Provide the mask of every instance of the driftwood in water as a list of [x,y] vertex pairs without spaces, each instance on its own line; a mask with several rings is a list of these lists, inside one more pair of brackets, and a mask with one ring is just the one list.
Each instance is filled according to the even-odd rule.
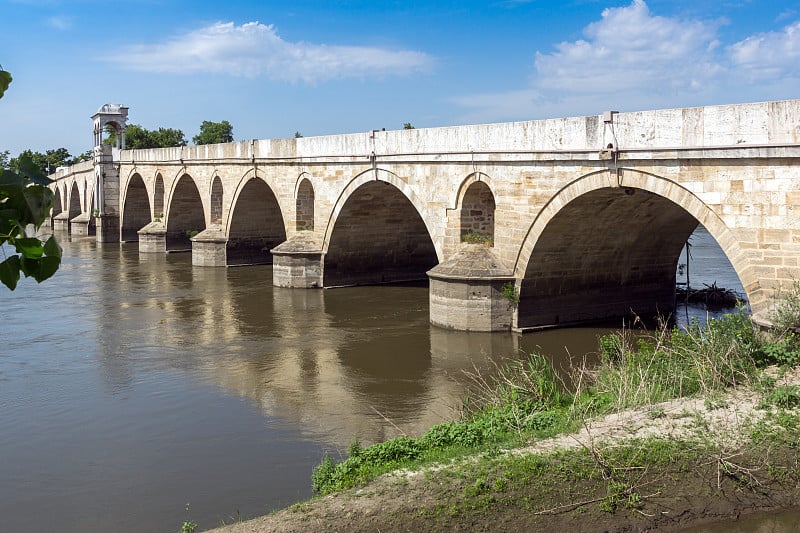
[[714,281],[711,286],[704,284],[706,288],[698,289],[676,287],[676,299],[679,301],[687,301],[690,303],[697,303],[704,304],[707,309],[714,310],[729,308],[733,308],[745,301],[735,292],[729,289],[718,287]]

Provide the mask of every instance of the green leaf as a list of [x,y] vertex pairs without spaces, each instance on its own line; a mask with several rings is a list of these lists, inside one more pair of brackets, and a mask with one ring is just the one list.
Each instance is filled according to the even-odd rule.
[[40,185],[33,185],[24,189],[23,194],[26,204],[31,214],[31,219],[24,222],[33,224],[37,227],[40,226],[52,208],[54,201],[54,195],[52,191],[47,188]]
[[56,240],[55,236],[51,235],[45,243],[44,246],[44,253],[49,257],[62,258],[62,249]]
[[30,158],[19,158],[19,169],[21,174],[27,177],[36,184],[43,185],[47,185],[52,182],[33,162]]
[[37,282],[42,282],[55,274],[60,265],[61,257],[51,257],[44,257],[38,261],[39,267],[37,271],[32,275]]
[[52,276],[58,270],[60,263],[60,258],[56,257],[27,258],[23,257],[20,263],[20,269],[26,276],[33,277],[38,283]]
[[0,70],[0,98],[1,98],[13,79],[10,73],[1,69]]
[[9,170],[3,169],[0,173],[0,191],[9,194],[13,193],[15,191],[21,191],[26,186],[26,182],[25,178]]
[[20,259],[17,255],[13,255],[1,263],[0,264],[0,281],[10,289],[13,291],[16,287],[20,277]]
[[13,241],[14,244],[18,253],[22,254],[26,259],[37,259],[42,257],[44,250],[42,242],[36,238],[20,238]]

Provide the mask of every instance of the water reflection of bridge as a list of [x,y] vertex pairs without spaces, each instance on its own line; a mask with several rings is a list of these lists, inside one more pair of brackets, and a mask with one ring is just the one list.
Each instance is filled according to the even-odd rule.
[[142,261],[131,250],[115,251],[103,253],[119,253],[119,278],[100,287],[98,317],[103,325],[97,329],[105,354],[101,363],[110,386],[120,388],[133,377],[132,360],[157,351],[159,364],[187,371],[233,395],[242,396],[269,416],[294,421],[334,445],[345,447],[356,435],[366,442],[396,435],[398,430],[415,435],[451,414],[463,396],[465,378],[461,371],[473,365],[487,369],[491,358],[513,355],[518,349],[518,336],[458,332],[432,327],[427,322],[425,287],[366,287],[343,291],[301,291],[272,287],[269,266],[223,269],[191,268],[188,256],[147,255]]

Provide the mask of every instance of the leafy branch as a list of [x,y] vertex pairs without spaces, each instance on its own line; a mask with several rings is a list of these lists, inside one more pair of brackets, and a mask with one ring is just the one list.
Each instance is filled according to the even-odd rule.
[[[49,214],[54,204],[54,193],[46,186],[52,181],[44,175],[29,158],[21,158],[18,163],[19,173],[4,169],[0,170],[0,248],[5,259],[0,264],[0,281],[11,290],[15,289],[22,273],[40,282],[52,276],[60,266],[62,250],[53,236],[45,241],[27,235],[28,225],[38,229]],[[13,80],[11,75],[0,66],[0,98]],[[15,253],[8,256],[6,244],[15,249]]]

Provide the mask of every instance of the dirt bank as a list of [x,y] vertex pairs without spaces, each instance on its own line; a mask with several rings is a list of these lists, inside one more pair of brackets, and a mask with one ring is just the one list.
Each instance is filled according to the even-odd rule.
[[[512,450],[492,450],[473,458],[417,472],[397,472],[380,478],[362,488],[345,491],[297,505],[268,516],[216,529],[216,533],[328,531],[567,531],[582,532],[677,531],[687,527],[753,513],[796,506],[800,500],[798,409],[765,408],[763,395],[753,390],[735,390],[711,399],[688,398],[619,413],[588,422],[580,432],[538,442],[528,447]],[[779,384],[789,386],[800,384],[800,372],[795,370],[779,377]]]

